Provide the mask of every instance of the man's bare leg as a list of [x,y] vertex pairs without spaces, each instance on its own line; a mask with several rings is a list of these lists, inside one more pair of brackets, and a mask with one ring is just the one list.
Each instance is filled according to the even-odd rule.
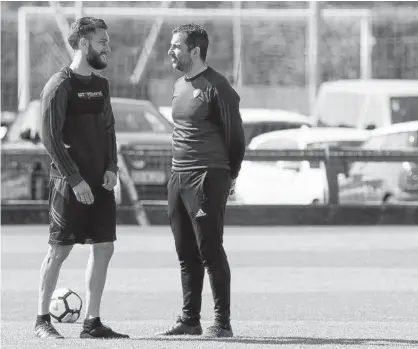
[[105,243],[100,243],[92,244],[86,270],[86,308],[85,319],[88,320],[93,318],[100,317],[100,306],[107,275],[108,266],[114,251],[114,246],[113,242],[107,242]]
[[43,261],[40,272],[40,281],[39,286],[37,319],[35,327],[36,335],[41,338],[64,338],[55,329],[50,322],[49,308],[52,295],[56,287],[60,271],[63,263],[70,253],[73,247],[72,245],[66,246],[54,245],[50,245],[47,253]]

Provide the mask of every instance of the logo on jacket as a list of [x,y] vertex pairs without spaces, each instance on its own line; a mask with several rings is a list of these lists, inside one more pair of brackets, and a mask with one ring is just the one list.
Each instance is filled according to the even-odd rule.
[[102,98],[103,96],[102,91],[97,91],[99,92],[80,92],[77,94],[80,99],[93,99]]
[[194,99],[195,98],[196,98],[203,92],[199,89],[195,89],[193,92]]

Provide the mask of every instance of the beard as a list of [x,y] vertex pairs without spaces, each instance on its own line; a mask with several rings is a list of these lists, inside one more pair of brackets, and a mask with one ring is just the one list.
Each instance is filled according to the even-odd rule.
[[179,71],[183,72],[187,72],[189,71],[191,66],[192,66],[192,61],[190,57],[185,57],[181,59],[176,58],[178,57],[173,56],[171,57],[175,60],[172,63],[173,68],[174,68]]
[[101,70],[107,67],[107,62],[102,60],[101,57],[101,53],[97,51],[92,48],[91,44],[90,43],[88,53],[86,57],[87,62],[93,69],[97,70]]

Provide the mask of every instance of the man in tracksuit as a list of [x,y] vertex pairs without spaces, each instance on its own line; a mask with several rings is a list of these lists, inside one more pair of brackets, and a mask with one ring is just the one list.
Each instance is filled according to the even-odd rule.
[[230,269],[223,245],[224,216],[227,199],[235,184],[245,152],[245,140],[239,108],[240,99],[225,77],[205,64],[209,39],[206,30],[199,25],[187,24],[174,28],[170,48],[168,53],[172,60],[172,66],[185,74],[174,84],[172,103],[172,114],[174,125],[172,144],[172,173],[168,185],[168,213],[180,265],[183,294],[183,306],[182,313],[174,326],[162,334],[167,335],[187,334],[198,335],[202,334],[200,319],[204,273],[204,268],[207,269],[214,300],[215,321],[203,334],[209,337],[231,337],[233,334],[230,322]]

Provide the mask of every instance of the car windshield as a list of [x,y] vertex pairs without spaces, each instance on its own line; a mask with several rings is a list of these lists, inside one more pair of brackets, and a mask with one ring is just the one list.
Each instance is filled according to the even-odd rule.
[[162,115],[150,105],[144,103],[144,104],[139,105],[135,103],[128,103],[112,101],[112,107],[115,119],[115,131],[118,132],[138,133],[136,132],[149,133],[171,133],[172,129],[171,124],[167,121],[163,115]]
[[410,121],[414,121],[418,120],[418,96],[403,96],[401,97],[393,97],[390,99],[392,123],[400,123]]

